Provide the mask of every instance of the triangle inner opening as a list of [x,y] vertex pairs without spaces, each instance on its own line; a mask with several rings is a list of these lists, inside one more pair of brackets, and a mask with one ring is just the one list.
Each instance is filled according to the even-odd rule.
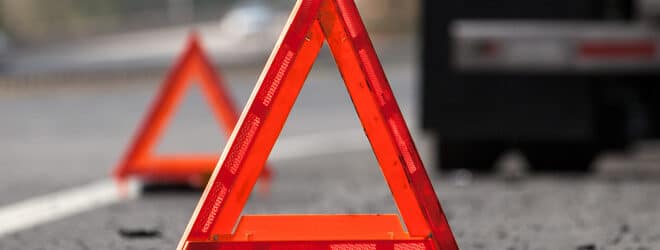
[[363,213],[391,214],[398,213],[377,161],[361,125],[345,86],[329,51],[326,46],[321,52],[306,81],[293,107],[269,158],[276,170],[275,180],[271,186],[271,195],[267,198],[252,194],[242,214],[356,214]]
[[202,154],[209,155],[219,155],[227,141],[224,132],[224,126],[217,121],[198,83],[192,78],[176,110],[175,109],[166,126],[162,131],[161,137],[156,143],[152,158],[167,155],[198,155]]

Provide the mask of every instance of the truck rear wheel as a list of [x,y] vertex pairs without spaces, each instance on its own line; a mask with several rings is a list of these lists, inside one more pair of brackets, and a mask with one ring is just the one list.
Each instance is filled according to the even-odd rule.
[[440,141],[437,148],[439,152],[439,168],[443,171],[450,171],[460,169],[464,169],[479,173],[488,173],[493,171],[495,162],[503,151],[504,151],[505,147],[498,143],[484,142],[454,142]]

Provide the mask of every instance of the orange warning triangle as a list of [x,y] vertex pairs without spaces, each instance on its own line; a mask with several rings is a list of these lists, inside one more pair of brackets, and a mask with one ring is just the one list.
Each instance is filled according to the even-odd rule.
[[[429,178],[423,166],[368,35],[353,0],[298,0],[285,29],[230,139],[178,246],[178,250],[225,249],[423,249],[453,250],[458,248]],[[327,40],[354,105],[407,229],[405,232],[396,215],[267,215],[239,217],[254,185],[280,132],[324,41]]]
[[[198,84],[217,121],[226,129],[222,132],[229,136],[238,119],[237,109],[235,108],[228,91],[224,89],[224,83],[214,69],[211,62],[204,52],[196,34],[192,33],[189,37],[187,46],[185,50],[169,73],[150,109],[127,152],[115,170],[114,174],[118,179],[122,180],[130,176],[135,176],[151,182],[183,182],[202,186],[213,170],[219,158],[219,154],[179,155],[155,156],[153,151],[157,142],[169,120],[188,88],[193,84]],[[267,178],[271,175],[268,167],[262,177]]]

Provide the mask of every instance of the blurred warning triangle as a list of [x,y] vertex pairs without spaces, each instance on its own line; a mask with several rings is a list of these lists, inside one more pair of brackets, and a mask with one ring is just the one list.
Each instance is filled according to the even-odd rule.
[[[458,249],[446,218],[412,140],[407,127],[353,0],[298,0],[285,28],[234,132],[231,137],[192,217],[178,247],[179,250],[214,249],[426,249],[451,250]],[[363,126],[407,229],[405,232],[397,215],[277,215],[241,216],[242,210],[297,97],[324,41],[328,43]]]
[[[186,48],[175,65],[170,71],[150,109],[122,160],[116,168],[114,174],[117,179],[123,180],[130,176],[134,176],[151,183],[204,185],[218,162],[220,154],[174,155],[155,155],[153,151],[171,117],[180,103],[187,89],[196,83],[200,88],[218,123],[222,124],[225,133],[228,137],[238,120],[238,114],[233,102],[230,97],[230,93],[226,90],[222,79],[214,69],[211,62],[203,50],[197,34],[193,32],[189,36]],[[271,176],[269,167],[266,167],[262,176],[265,180],[264,187],[267,187]]]

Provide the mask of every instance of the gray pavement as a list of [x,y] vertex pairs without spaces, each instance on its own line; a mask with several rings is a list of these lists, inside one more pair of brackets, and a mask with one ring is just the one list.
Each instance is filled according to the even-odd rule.
[[[58,85],[29,88],[0,97],[0,114],[7,119],[2,123],[0,131],[0,162],[5,174],[0,175],[0,205],[18,201],[25,198],[83,184],[107,175],[123,152],[155,93],[160,80],[149,78],[146,84],[118,84],[114,89],[97,82],[94,86],[81,87],[76,85],[56,89]],[[314,69],[293,110],[282,134],[283,137],[349,129],[360,129],[360,125],[347,93],[334,66],[320,64],[319,68]],[[194,87],[188,94],[165,134],[158,152],[220,152],[225,142],[200,93]],[[393,86],[407,114],[412,114],[411,103],[414,99],[412,85],[413,71],[410,63],[402,64],[391,64]],[[250,69],[224,73],[238,107],[245,103],[262,69]],[[28,185],[35,181],[36,176],[40,176],[39,185]]]
[[[660,199],[660,177],[656,168],[659,152],[657,145],[649,144],[640,145],[632,156],[609,154],[597,162],[599,173],[588,177],[540,176],[506,178],[498,176],[470,178],[439,175],[432,167],[433,151],[427,137],[417,129],[417,104],[414,53],[386,53],[384,64],[398,100],[414,133],[440,198],[462,249],[660,249]],[[58,79],[32,87],[13,86],[12,91],[0,92],[0,139],[0,207],[33,197],[83,185],[106,177],[122,153],[150,101],[159,82],[158,77],[149,76],[128,81],[96,79],[90,84],[68,84]],[[138,198],[44,224],[0,238],[0,249],[174,249],[200,195],[194,192],[147,193]],[[367,150],[352,150],[346,152],[278,159],[272,162],[277,174],[270,197],[252,196],[245,213],[396,213],[395,208],[372,153]],[[361,129],[349,98],[332,63],[319,63],[311,74],[282,134],[283,138],[334,131]],[[186,99],[158,150],[162,153],[178,151],[199,151],[218,152],[225,142],[198,93],[192,91]],[[245,103],[261,69],[251,67],[224,72],[238,104]],[[398,44],[400,51],[414,51],[414,43]],[[504,160],[503,166],[520,164],[514,158]],[[146,237],[132,237],[126,233],[140,233]]]
[[[606,178],[559,178],[546,176],[515,180],[496,178],[478,178],[468,185],[458,185],[450,178],[433,178],[438,193],[462,249],[593,249],[634,249],[656,249],[660,243],[659,215],[660,201],[655,198],[660,191],[660,183],[653,181],[625,180],[613,180]],[[198,199],[199,193],[149,193],[134,201],[129,201],[93,211],[11,235],[0,241],[0,249],[174,249]],[[273,162],[279,172],[270,197],[254,195],[247,205],[245,213],[396,213],[395,207],[373,157],[368,150],[346,154]],[[159,234],[153,237],[134,238],[121,235],[120,231],[153,231]]]

